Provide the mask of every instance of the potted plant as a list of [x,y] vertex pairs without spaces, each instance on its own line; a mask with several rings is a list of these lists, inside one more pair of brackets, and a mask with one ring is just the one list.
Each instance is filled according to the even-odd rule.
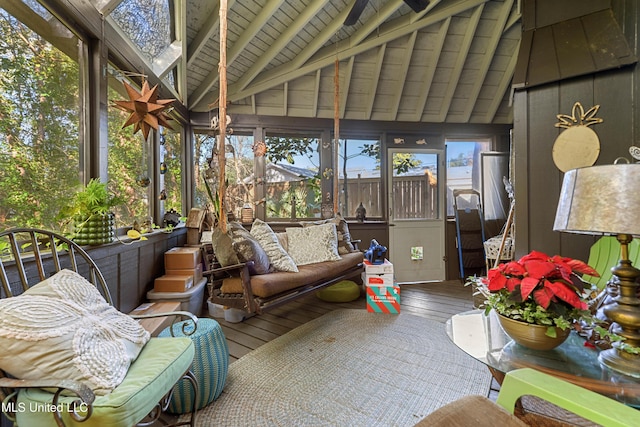
[[[518,260],[502,264],[488,271],[487,277],[479,279],[480,283],[479,290],[487,297],[486,314],[492,309],[496,312],[505,332],[518,343],[530,347],[540,349],[550,349],[562,343],[568,336],[572,326],[575,321],[589,318],[590,314],[586,300],[585,284],[579,275],[584,274],[600,276],[595,270],[582,261],[556,255],[551,257],[541,252],[533,251]],[[517,336],[519,330],[525,336]]]
[[70,203],[62,208],[58,216],[65,222],[73,224],[73,231],[69,236],[77,243],[83,245],[94,245],[112,242],[115,235],[115,220],[112,208],[121,203],[121,199],[108,191],[107,185],[94,178],[90,180],[85,188],[75,194]]

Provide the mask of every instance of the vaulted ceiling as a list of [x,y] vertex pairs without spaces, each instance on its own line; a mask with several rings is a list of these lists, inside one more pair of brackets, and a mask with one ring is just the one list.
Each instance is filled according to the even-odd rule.
[[[484,123],[507,124],[512,122],[512,109],[510,104],[511,84],[521,37],[519,0],[431,0],[424,10],[416,12],[402,0],[368,0],[355,25],[343,25],[356,0],[228,0],[227,67],[228,113],[311,118],[333,118],[336,101],[341,119],[442,123]],[[175,0],[173,12],[177,18],[172,53],[149,67],[162,76],[172,72],[176,78],[173,92],[191,111],[206,112],[217,108],[219,95],[220,27],[219,2],[210,0]],[[102,11],[115,8],[119,0],[103,0]],[[336,98],[336,68],[338,73]]]

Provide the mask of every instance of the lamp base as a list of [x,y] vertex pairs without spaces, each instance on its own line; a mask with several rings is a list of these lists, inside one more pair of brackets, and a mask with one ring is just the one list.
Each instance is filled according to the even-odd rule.
[[599,362],[608,368],[615,371],[631,377],[640,378],[640,356],[620,351],[615,348],[609,349],[600,352],[598,358]]

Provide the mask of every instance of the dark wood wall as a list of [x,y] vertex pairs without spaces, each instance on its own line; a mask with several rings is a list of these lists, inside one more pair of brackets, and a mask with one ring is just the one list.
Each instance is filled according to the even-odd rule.
[[186,245],[186,228],[179,228],[170,233],[157,232],[147,236],[148,240],[144,241],[136,241],[131,244],[114,243],[92,247],[84,247],[99,267],[108,284],[110,293],[115,307],[122,312],[128,313],[145,301],[147,292],[153,288],[154,279],[164,274],[164,253],[170,248]]
[[[640,145],[640,108],[638,104],[640,70],[637,63],[617,69],[598,72],[516,91],[514,97],[514,121],[513,144],[515,158],[516,236],[516,257],[521,256],[533,249],[586,260],[595,237],[554,232],[553,226],[563,175],[556,167],[552,158],[552,149],[555,140],[562,130],[554,126],[557,114],[570,114],[574,103],[579,101],[586,110],[595,105],[601,105],[596,117],[602,118],[605,122],[591,126],[600,139],[600,154],[596,164],[609,164],[619,157],[627,157],[630,161],[629,146]],[[633,53],[638,57],[638,25],[640,21],[640,7],[635,0],[614,0],[611,7]]]

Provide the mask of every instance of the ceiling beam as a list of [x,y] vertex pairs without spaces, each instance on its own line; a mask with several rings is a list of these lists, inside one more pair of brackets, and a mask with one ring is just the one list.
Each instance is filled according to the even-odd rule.
[[[453,2],[445,4],[422,19],[412,23],[406,15],[393,21],[393,24],[377,37],[373,37],[354,46],[348,47],[351,43],[350,39],[338,47],[337,55],[341,60],[356,55],[428,26],[482,4],[489,0],[458,0]],[[336,47],[330,46],[319,51],[317,57],[311,62],[301,67],[292,67],[291,63],[280,66],[266,72],[244,90],[240,91],[235,84],[229,86],[229,101],[235,101],[282,84],[286,81],[305,75],[332,64],[336,56]]]
[[[253,38],[262,28],[268,20],[279,8],[285,0],[271,0],[260,11],[239,37],[228,50],[227,57],[227,67],[234,62]],[[211,88],[219,79],[219,70],[214,67],[194,92],[189,96],[189,105],[194,106],[198,104],[207,94]]]
[[484,4],[477,6],[471,16],[467,25],[465,34],[457,55],[456,61],[448,80],[448,84],[440,110],[437,121],[440,122],[444,122],[450,107],[454,95],[457,88],[462,71],[469,52],[470,47],[477,29],[478,24],[484,8]]
[[451,21],[451,16],[442,22],[434,45],[433,54],[425,68],[425,72],[419,93],[419,96],[414,109],[415,113],[414,118],[415,121],[421,121],[424,110],[426,104],[433,80],[446,38]]
[[496,50],[502,35],[508,18],[512,8],[514,0],[505,0],[495,23],[492,34],[484,50],[484,54],[476,76],[474,85],[468,95],[468,100],[463,116],[463,122],[468,122],[475,106],[480,92],[484,84],[488,71],[495,56]]
[[371,118],[374,102],[376,98],[377,89],[380,77],[385,54],[387,45],[383,43],[378,49],[378,53],[375,67],[373,72],[373,76],[369,92],[369,101],[366,108],[365,117],[366,120],[370,120]]
[[151,65],[154,73],[158,78],[163,79],[171,69],[173,69],[180,60],[182,56],[182,47],[181,42],[176,40],[169,45],[159,56],[154,59]]
[[184,104],[187,99],[188,94],[187,75],[187,60],[186,56],[187,48],[187,30],[186,26],[187,4],[187,0],[174,0],[174,21],[176,42],[180,44],[181,53],[176,70],[176,88],[180,96],[181,102]]
[[96,8],[102,15],[106,16],[110,14],[114,10],[116,9],[123,0],[96,0],[94,4]]
[[342,85],[340,85],[340,94],[339,117],[344,118],[349,89],[352,77],[353,69],[354,65],[355,57],[351,57],[348,62],[346,70],[344,74],[344,80]]
[[318,69],[316,72],[314,87],[313,105],[312,108],[311,117],[317,117],[320,87],[321,77],[321,69]]
[[287,117],[288,111],[288,86],[289,82],[285,82],[283,86],[283,115]]
[[[495,92],[497,94],[502,94],[502,96],[494,96],[485,116],[485,123],[492,123],[498,109],[504,98],[504,94],[508,91],[511,92],[511,83],[515,71],[518,55],[514,53],[511,57],[508,65],[499,83]],[[520,40],[514,51],[514,52],[518,52],[520,47]]]
[[277,40],[270,45],[255,61],[248,70],[244,72],[242,76],[237,82],[238,87],[243,90],[288,44],[309,22],[320,11],[324,8],[328,0],[321,1],[316,0],[309,6],[305,7],[303,11],[280,35]]
[[401,69],[397,77],[397,84],[394,104],[391,109],[391,120],[396,120],[405,85],[406,79],[413,54],[416,39],[418,31],[416,31],[411,34],[407,43],[405,46],[405,52],[403,62],[401,65]]

